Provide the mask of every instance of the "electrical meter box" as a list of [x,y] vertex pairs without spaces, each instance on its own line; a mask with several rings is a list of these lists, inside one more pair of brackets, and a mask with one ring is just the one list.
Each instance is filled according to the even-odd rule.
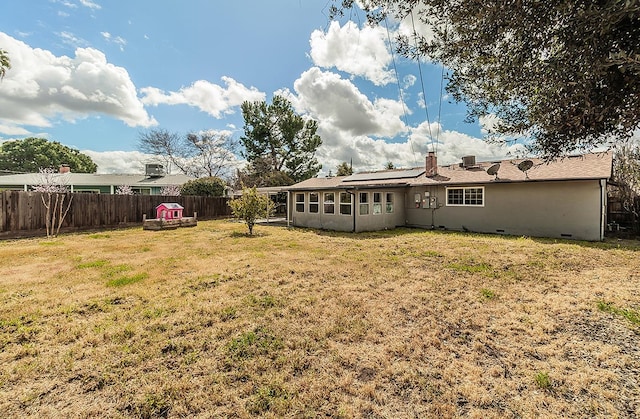
[[428,191],[424,193],[424,198],[422,201],[422,208],[425,209],[430,208],[430,191],[429,193]]

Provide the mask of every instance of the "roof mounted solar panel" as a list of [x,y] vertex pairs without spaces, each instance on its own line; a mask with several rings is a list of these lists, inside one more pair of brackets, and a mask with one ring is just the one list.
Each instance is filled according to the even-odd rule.
[[398,170],[364,173],[359,173],[346,177],[342,182],[351,182],[374,181],[387,180],[408,179],[415,178],[425,173],[425,168],[413,168],[415,169]]

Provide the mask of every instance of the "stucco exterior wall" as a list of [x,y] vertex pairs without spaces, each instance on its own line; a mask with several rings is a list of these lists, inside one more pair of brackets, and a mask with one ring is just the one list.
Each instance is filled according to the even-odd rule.
[[[606,207],[606,192],[598,180],[578,181],[503,183],[484,184],[484,206],[448,206],[445,186],[409,188],[406,224],[419,227],[515,235],[523,235],[537,237],[554,237],[596,241],[602,239],[603,214]],[[414,194],[420,193],[424,195],[424,191],[429,191],[431,196],[438,196],[438,209],[416,209],[413,200]]]

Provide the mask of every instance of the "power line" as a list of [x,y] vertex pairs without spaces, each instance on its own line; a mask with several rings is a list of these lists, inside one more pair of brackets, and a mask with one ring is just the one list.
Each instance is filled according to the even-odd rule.
[[410,13],[413,32],[414,39],[414,43],[416,50],[416,58],[419,70],[422,91],[427,124],[428,124],[428,128],[429,136],[431,140],[431,146],[432,150],[436,151],[438,150],[434,150],[434,141],[431,128],[429,115],[428,110],[428,104],[425,90],[423,74],[420,61],[418,54],[417,35],[417,31],[416,33],[414,18],[413,14],[413,10],[411,9]]
[[[409,126],[408,121],[406,105],[403,96],[403,92],[401,86],[395,58],[395,55],[393,51],[387,17],[385,12],[385,24],[389,46],[391,53],[394,70],[398,87],[399,92],[399,96],[402,106],[405,125],[408,127]],[[408,138],[414,160],[414,164],[417,165],[417,161],[415,151],[413,145],[413,141],[409,138]]]

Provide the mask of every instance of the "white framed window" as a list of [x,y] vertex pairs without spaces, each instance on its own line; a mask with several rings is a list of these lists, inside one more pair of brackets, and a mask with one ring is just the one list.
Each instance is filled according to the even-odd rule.
[[387,192],[385,195],[385,201],[386,205],[385,209],[386,213],[393,213],[394,211],[394,193]]
[[333,192],[325,192],[323,195],[323,210],[324,214],[334,214],[335,212],[335,193]]
[[315,192],[310,192],[309,195],[309,212],[312,213],[318,213],[319,211],[319,193]]
[[382,193],[378,192],[374,192],[373,195],[373,199],[372,214],[374,215],[378,215],[382,213]]
[[362,215],[368,215],[369,213],[369,203],[368,199],[369,195],[368,192],[360,192],[359,195],[359,214]]
[[300,212],[300,213],[304,212],[305,200],[305,194],[303,193],[296,193],[295,196],[295,206],[296,212]]
[[340,192],[340,206],[339,210],[341,215],[351,215],[352,199],[352,195],[346,192]]
[[484,206],[484,187],[453,187],[451,188],[447,188],[447,206],[474,206],[479,207]]

